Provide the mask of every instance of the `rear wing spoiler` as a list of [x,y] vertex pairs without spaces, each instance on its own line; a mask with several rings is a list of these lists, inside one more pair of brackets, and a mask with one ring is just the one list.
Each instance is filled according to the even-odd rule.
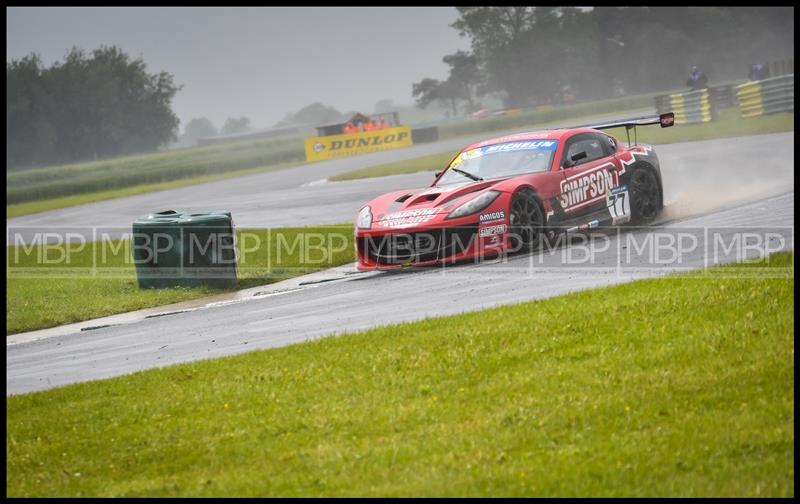
[[634,129],[634,145],[639,141],[636,135],[636,126],[640,126],[660,124],[662,128],[674,126],[674,112],[668,112],[655,116],[647,116],[620,120],[597,124],[590,124],[578,126],[574,126],[570,128],[590,128],[599,130],[616,128],[625,126],[628,139],[628,143],[630,146],[630,130]]
[[674,126],[674,112],[668,112],[657,116],[649,116],[613,121],[605,123],[577,126],[574,128],[583,127],[601,130],[619,127],[626,127],[626,129],[631,129],[637,126],[643,126],[647,125],[660,124],[662,128]]

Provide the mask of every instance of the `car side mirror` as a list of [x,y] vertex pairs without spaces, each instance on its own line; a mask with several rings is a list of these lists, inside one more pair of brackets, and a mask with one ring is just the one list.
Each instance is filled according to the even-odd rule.
[[436,172],[434,177],[437,178],[444,172],[442,171],[438,171],[440,172]]

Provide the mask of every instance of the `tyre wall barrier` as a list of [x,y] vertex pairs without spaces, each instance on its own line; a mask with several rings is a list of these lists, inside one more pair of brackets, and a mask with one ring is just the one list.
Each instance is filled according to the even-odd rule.
[[769,114],[794,111],[794,73],[790,74],[746,83],[735,87],[742,118],[746,118]]
[[670,112],[674,112],[675,116],[675,124],[685,124],[709,122],[716,119],[716,106],[712,99],[713,94],[708,88],[699,90],[681,93],[659,96],[655,97],[656,107],[659,114]]

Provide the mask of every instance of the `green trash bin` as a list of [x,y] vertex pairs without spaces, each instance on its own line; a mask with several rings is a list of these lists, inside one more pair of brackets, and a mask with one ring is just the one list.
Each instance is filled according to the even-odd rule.
[[232,288],[236,286],[237,276],[234,228],[230,212],[183,213],[171,210],[142,216],[133,223],[133,256],[139,288],[193,287],[206,286],[216,288]]

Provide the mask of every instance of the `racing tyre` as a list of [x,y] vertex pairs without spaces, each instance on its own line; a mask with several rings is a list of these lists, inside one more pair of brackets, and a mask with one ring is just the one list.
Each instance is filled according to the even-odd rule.
[[631,218],[631,224],[646,224],[653,221],[656,217],[660,208],[660,192],[657,180],[652,170],[645,168],[638,168],[633,171],[630,178]]
[[544,214],[542,208],[533,192],[524,188],[513,196],[509,212],[511,252],[533,250],[539,246],[544,238]]

